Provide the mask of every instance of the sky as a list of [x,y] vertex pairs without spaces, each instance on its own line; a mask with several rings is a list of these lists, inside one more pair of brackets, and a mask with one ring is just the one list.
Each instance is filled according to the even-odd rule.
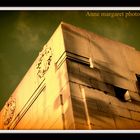
[[17,11],[0,11],[0,78],[1,76],[0,85],[0,111],[4,105],[21,80],[37,57],[39,52],[47,42],[60,23],[62,21],[76,26],[106,37],[129,45],[140,51],[140,16],[139,11],[79,11],[36,11],[24,11],[21,10]]

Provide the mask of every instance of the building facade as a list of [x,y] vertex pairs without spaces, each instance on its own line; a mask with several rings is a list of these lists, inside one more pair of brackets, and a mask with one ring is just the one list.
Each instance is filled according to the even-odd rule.
[[72,130],[83,129],[89,130],[90,129],[97,130],[110,129],[108,130],[117,129],[140,129],[140,64],[140,52],[129,46],[106,38],[68,24],[62,22],[56,30],[48,42],[43,48],[34,62],[13,93],[3,108],[0,113],[0,129],[12,129],[19,130],[17,129],[28,130],[54,130],[74,129]]

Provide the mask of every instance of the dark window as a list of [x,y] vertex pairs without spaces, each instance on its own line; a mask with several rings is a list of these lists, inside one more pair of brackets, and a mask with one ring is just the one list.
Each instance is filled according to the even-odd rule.
[[118,99],[122,101],[131,101],[131,100],[128,90],[115,86],[114,87],[115,94]]
[[140,75],[138,74],[136,74],[136,80],[137,78],[136,84],[139,94],[140,92]]
[[140,75],[136,74],[137,81],[140,82]]

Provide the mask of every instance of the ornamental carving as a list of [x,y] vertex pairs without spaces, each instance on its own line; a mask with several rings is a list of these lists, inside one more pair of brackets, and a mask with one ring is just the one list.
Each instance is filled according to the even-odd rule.
[[42,51],[42,52],[39,53],[39,57],[38,62],[36,66],[37,72],[37,76],[38,74],[39,78],[42,78],[44,75],[48,70],[49,69],[52,58],[52,51],[51,47],[47,47],[45,46]]
[[14,114],[16,107],[16,102],[15,98],[11,97],[10,98],[6,103],[4,109],[5,110],[4,114],[3,118],[4,116],[4,126],[6,126],[11,122],[14,115]]

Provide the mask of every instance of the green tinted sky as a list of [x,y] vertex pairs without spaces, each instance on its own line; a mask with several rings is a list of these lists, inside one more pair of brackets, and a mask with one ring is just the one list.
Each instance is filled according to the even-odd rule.
[[[0,11],[0,79],[1,77],[0,84],[0,109],[1,109],[18,84],[21,80],[35,59],[45,43],[46,43],[61,21],[63,21],[74,25],[88,30],[107,37],[111,39],[119,41],[125,43],[134,47],[140,51],[140,28],[139,30],[140,22],[140,16],[131,16],[126,18],[125,16],[119,17],[93,16],[91,12],[98,12],[96,11],[90,11],[90,14],[87,14],[87,11]],[[108,12],[110,11],[105,11]],[[120,11],[115,11],[118,12]]]

